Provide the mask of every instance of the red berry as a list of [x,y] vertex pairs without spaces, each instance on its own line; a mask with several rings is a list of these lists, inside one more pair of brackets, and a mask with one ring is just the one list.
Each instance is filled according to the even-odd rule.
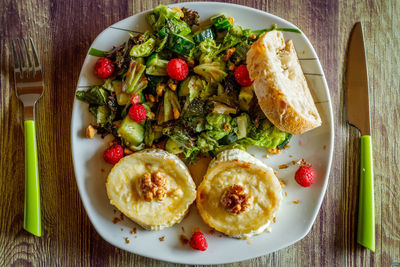
[[123,149],[121,145],[115,144],[109,148],[105,151],[104,152],[103,157],[106,162],[114,165],[124,156],[123,153]]
[[134,105],[139,104],[140,100],[140,96],[137,94],[133,94],[131,100],[132,105]]
[[189,72],[189,70],[187,64],[184,60],[178,58],[174,58],[169,61],[166,69],[169,76],[173,79],[180,81],[184,80],[187,76]]
[[244,64],[240,65],[235,69],[234,75],[237,82],[242,86],[246,87],[252,85],[253,81],[251,81],[246,65],[242,65]]
[[96,76],[102,79],[105,79],[109,77],[113,74],[114,70],[114,65],[112,61],[110,59],[106,58],[99,58],[96,63],[94,69]]
[[203,234],[204,233],[199,232],[195,232],[192,236],[190,240],[190,246],[194,249],[204,251],[207,249],[208,245],[206,240]]
[[306,166],[302,166],[296,171],[295,175],[295,179],[298,184],[303,187],[309,187],[314,181],[314,174],[315,176],[314,170],[310,167]]
[[147,112],[143,105],[139,104],[135,105],[132,105],[129,110],[129,115],[130,119],[136,122],[141,123],[146,120],[146,118]]

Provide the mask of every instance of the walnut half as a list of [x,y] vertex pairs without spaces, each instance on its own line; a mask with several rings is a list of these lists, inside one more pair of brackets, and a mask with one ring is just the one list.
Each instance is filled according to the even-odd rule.
[[155,198],[160,201],[161,201],[166,197],[167,191],[167,183],[165,176],[160,172],[153,173],[155,174],[146,173],[140,181],[140,187],[141,193],[143,197],[146,201],[150,202]]
[[226,188],[221,197],[220,201],[224,208],[228,211],[236,215],[241,213],[244,212],[249,205],[249,194],[245,193],[244,189],[241,185],[237,185],[235,184]]

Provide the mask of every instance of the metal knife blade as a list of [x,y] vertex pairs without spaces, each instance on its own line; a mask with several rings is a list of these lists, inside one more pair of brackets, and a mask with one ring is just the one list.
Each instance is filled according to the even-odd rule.
[[346,107],[347,119],[348,123],[358,128],[362,135],[370,135],[370,123],[369,104],[368,81],[363,35],[361,24],[359,21],[354,27],[351,34],[347,60],[347,74]]

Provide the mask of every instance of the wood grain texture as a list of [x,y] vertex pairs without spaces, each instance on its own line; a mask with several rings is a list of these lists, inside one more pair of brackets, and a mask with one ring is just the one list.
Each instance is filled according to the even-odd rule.
[[[121,0],[94,1],[72,0],[57,1],[43,0],[20,1],[2,0],[0,4],[0,125],[1,170],[0,193],[0,266],[117,266],[121,265],[144,266],[176,266],[135,255],[113,247],[104,241],[96,232],[90,223],[80,200],[73,171],[69,136],[72,105],[75,87],[84,58],[91,42],[104,28],[132,14],[155,7],[160,1]],[[388,266],[393,262],[400,262],[400,170],[400,141],[396,138],[400,128],[399,120],[400,114],[400,55],[400,2],[395,0],[384,1],[362,0],[336,1],[277,1],[273,0],[255,1],[238,0],[233,2],[273,13],[294,23],[308,36],[319,56],[329,84],[335,118],[335,151],[328,189],[319,214],[311,231],[303,240],[278,252],[245,262],[237,263],[231,266]],[[356,244],[355,238],[358,191],[359,161],[359,132],[346,124],[343,106],[344,94],[343,69],[350,30],[356,21],[363,21],[369,77],[375,182],[376,216],[376,252],[372,253]],[[23,215],[24,161],[22,118],[22,107],[13,92],[13,81],[10,51],[10,39],[24,36],[32,36],[36,43],[45,75],[46,92],[36,108],[47,112],[37,112],[37,129],[41,184],[43,237],[38,239],[22,230]],[[166,5],[175,1],[162,1]]]

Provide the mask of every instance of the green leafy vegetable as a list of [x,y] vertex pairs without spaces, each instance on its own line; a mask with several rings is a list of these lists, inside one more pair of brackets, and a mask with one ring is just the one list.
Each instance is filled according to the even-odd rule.
[[232,25],[229,19],[224,16],[226,15],[220,14],[217,15],[210,18],[210,19],[213,25],[214,25],[216,29],[222,31],[222,30],[226,30],[232,27]]
[[188,9],[184,7],[181,9],[184,15],[183,20],[184,21],[191,27],[195,25],[199,25],[199,19],[200,17],[197,11]]
[[104,56],[106,53],[106,51],[104,51],[94,48],[92,48],[90,49],[88,54],[92,56],[103,57],[104,57]]
[[200,65],[201,64],[206,63],[210,63],[215,60],[219,51],[220,45],[217,45],[215,41],[216,40],[210,39],[212,38],[207,38],[207,39],[201,42],[198,46],[199,49],[201,53],[199,60]]
[[181,112],[181,108],[178,99],[176,95],[172,90],[168,89],[166,89],[164,95],[162,103],[160,104],[158,112],[157,119],[158,124],[161,124],[169,121],[174,119],[174,109],[175,109],[180,112]]
[[142,91],[146,87],[148,83],[147,78],[143,75],[146,67],[143,65],[135,61],[131,61],[128,71],[124,80],[123,79],[123,84],[122,91],[128,93],[132,94],[136,94]]
[[156,44],[156,40],[152,38],[149,38],[147,41],[141,44],[138,44],[132,47],[130,51],[130,56],[135,57],[146,57],[150,55],[152,55],[151,54],[155,48]]
[[101,105],[105,105],[109,94],[107,91],[102,88],[98,86],[92,86],[86,91],[78,91],[76,94],[77,99],[78,99],[85,102],[90,104]]
[[202,76],[206,79],[208,83],[213,84],[220,82],[228,75],[225,71],[225,65],[223,62],[219,61],[214,61],[216,62],[201,64],[193,68],[194,72]]
[[167,76],[168,74],[166,70],[166,68],[168,64],[169,61],[167,60],[161,59],[158,53],[154,53],[147,59],[146,66],[146,74],[156,76]]

